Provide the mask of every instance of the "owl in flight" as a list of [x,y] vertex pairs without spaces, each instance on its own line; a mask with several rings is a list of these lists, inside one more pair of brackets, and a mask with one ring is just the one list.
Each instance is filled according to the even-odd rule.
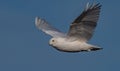
[[35,18],[35,24],[37,28],[41,30],[47,34],[49,34],[51,37],[52,35],[52,37],[49,42],[49,44],[58,50],[66,52],[79,52],[86,51],[86,52],[90,51],[94,51],[102,49],[102,48],[99,47],[94,45],[89,44],[88,41],[92,36],[94,32],[96,25],[97,27],[97,23],[99,16],[101,7],[100,3],[95,4],[91,4],[91,5],[88,3],[87,3],[85,8],[83,12],[82,12],[80,16],[79,16],[71,23],[68,33],[64,33],[62,32],[50,25],[44,20],[38,17]]

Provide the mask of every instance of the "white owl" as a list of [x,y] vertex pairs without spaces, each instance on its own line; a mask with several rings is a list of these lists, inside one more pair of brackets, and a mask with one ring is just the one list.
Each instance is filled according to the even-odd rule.
[[100,12],[101,6],[99,3],[97,4],[88,5],[90,4],[88,2],[84,10],[81,15],[76,18],[72,23],[70,26],[70,28],[68,32],[69,33],[63,33],[50,25],[44,20],[39,18],[40,17],[36,17],[35,22],[36,27],[41,30],[47,34],[51,35],[52,37],[49,42],[50,45],[57,49],[61,51],[68,52],[74,52],[89,51],[94,51],[102,49],[102,48],[89,44],[87,42],[92,36],[94,32],[95,27],[96,27]]

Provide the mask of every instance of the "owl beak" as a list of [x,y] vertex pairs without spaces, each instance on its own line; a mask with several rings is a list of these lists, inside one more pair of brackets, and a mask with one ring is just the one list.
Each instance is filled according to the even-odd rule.
[[49,46],[53,46],[50,42],[49,45]]

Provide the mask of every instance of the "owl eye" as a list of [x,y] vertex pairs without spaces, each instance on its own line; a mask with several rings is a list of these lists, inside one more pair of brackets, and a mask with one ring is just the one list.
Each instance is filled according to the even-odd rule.
[[55,42],[55,40],[52,40],[52,42]]

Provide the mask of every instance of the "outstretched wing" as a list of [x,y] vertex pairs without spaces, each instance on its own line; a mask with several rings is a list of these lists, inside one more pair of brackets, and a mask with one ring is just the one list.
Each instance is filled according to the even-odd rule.
[[68,34],[68,36],[75,38],[79,40],[82,40],[87,41],[92,37],[95,27],[96,27],[100,12],[101,6],[99,3],[97,4],[93,4],[91,5],[87,4],[85,9],[79,17],[75,19],[75,21],[71,24]]
[[36,17],[35,20],[35,24],[37,28],[41,30],[47,34],[51,35],[53,37],[61,37],[65,36],[65,34],[61,32],[47,23],[45,20],[41,19],[38,17]]

